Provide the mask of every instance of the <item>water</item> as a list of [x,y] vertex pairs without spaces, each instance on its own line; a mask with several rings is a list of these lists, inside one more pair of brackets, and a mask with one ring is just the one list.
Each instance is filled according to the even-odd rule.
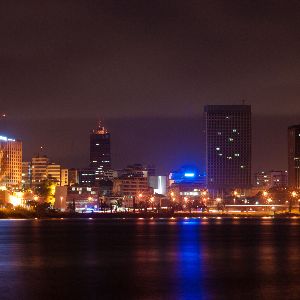
[[300,291],[300,220],[225,220],[201,220],[197,219],[181,220],[73,220],[0,220],[0,299],[225,299],[299,299]]

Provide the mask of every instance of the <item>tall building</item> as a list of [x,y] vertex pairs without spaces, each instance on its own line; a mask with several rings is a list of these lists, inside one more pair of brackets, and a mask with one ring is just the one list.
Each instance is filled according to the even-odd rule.
[[289,187],[297,189],[300,189],[300,125],[296,125],[294,126],[290,126],[288,129],[288,183]]
[[105,173],[111,169],[111,155],[110,138],[110,134],[106,128],[99,123],[98,128],[92,131],[90,135],[90,170],[94,171],[95,175],[95,181],[99,181],[105,177]]
[[34,186],[38,185],[44,180],[47,178],[47,167],[49,163],[49,160],[47,156],[41,156],[38,154],[32,158],[31,164],[32,168],[32,185]]
[[224,191],[238,188],[243,189],[251,187],[251,105],[207,105],[204,110],[205,116],[206,144],[206,161],[207,183],[208,188],[217,191]]
[[4,136],[0,136],[0,184],[13,187],[20,187],[22,180],[22,142],[14,139],[8,138]]

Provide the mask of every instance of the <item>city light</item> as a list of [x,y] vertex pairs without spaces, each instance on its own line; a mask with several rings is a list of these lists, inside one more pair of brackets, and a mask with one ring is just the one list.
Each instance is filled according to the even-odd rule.
[[185,173],[184,176],[187,177],[195,177],[195,173]]

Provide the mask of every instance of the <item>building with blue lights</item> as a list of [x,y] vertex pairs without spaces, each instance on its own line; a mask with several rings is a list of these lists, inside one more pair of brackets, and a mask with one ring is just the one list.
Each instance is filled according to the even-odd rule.
[[172,193],[172,191],[181,197],[188,196],[198,197],[201,193],[201,191],[205,189],[206,182],[206,178],[205,174],[201,174],[195,167],[184,167],[179,170],[171,172],[169,175],[169,189]]

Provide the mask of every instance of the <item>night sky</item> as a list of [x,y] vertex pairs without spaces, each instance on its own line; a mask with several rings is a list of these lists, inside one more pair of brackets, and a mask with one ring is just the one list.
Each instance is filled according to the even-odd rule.
[[25,159],[29,159],[38,149],[40,145],[44,145],[46,153],[54,160],[71,167],[82,167],[88,164],[88,134],[98,118],[102,118],[112,132],[113,166],[118,168],[130,163],[139,162],[155,164],[161,173],[185,164],[196,164],[200,169],[204,169],[203,118],[203,105],[208,104],[239,104],[244,100],[253,107],[253,171],[263,168],[285,169],[287,164],[286,151],[286,126],[300,122],[300,1],[255,1],[213,1],[172,0],[98,1],[80,0],[18,1],[11,0],[0,3],[0,28],[1,36],[0,59],[0,110],[8,114],[6,124],[1,124],[3,131],[23,140]]

